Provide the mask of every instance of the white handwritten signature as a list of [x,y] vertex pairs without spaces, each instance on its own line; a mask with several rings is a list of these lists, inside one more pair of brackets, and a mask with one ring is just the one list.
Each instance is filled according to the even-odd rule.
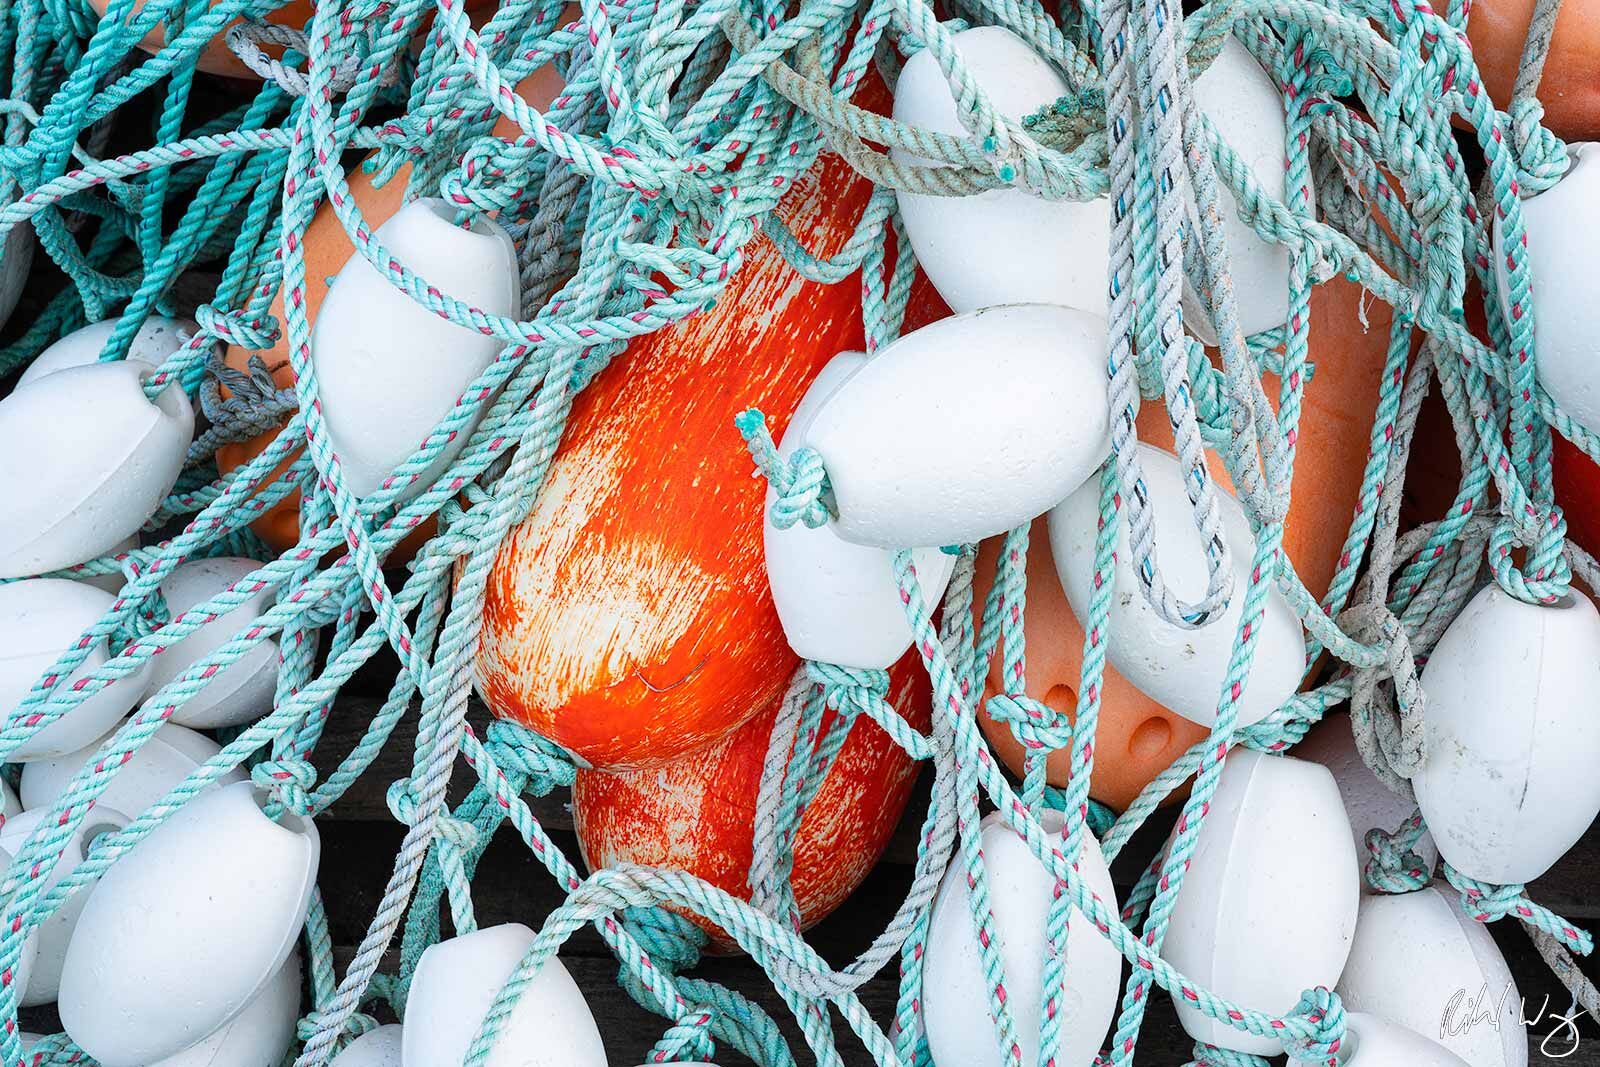
[[[1449,1000],[1441,1019],[1439,1038],[1464,1035],[1478,1025],[1485,1024],[1498,1032],[1509,1008],[1515,988],[1508,984],[1497,998],[1492,999],[1486,982],[1475,995],[1469,996],[1466,989],[1458,989]],[[1546,995],[1538,1010],[1530,1017],[1527,1013],[1527,1000],[1521,997],[1519,1006],[1522,1022],[1530,1028],[1548,1022],[1552,1027],[1540,1042],[1539,1048],[1542,1055],[1550,1059],[1568,1058],[1577,1051],[1581,1039],[1576,1021],[1586,1013],[1575,1004],[1566,1014],[1550,1009],[1550,997]]]

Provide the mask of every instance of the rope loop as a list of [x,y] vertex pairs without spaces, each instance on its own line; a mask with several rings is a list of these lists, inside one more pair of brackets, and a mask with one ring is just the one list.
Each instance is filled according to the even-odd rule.
[[1005,723],[1020,743],[1032,751],[1055,751],[1070,747],[1073,739],[1073,723],[1067,714],[1043,702],[1022,694],[998,694],[989,698],[985,705],[988,715],[996,721]]
[[767,427],[764,413],[752,408],[735,417],[736,425],[761,473],[765,475],[776,496],[770,510],[771,521],[778,529],[789,529],[799,522],[811,528],[823,527],[834,515],[831,490],[821,456],[812,448],[801,446],[786,460],[780,455]]
[[1508,112],[1511,136],[1510,144],[1519,176],[1518,184],[1524,195],[1531,195],[1553,188],[1570,169],[1571,161],[1566,144],[1551,131],[1543,126],[1544,108],[1535,97],[1513,100]]
[[1428,884],[1430,877],[1426,863],[1418,852],[1404,844],[1407,829],[1420,826],[1420,817],[1414,816],[1412,822],[1392,834],[1380,828],[1373,828],[1367,831],[1363,841],[1369,857],[1363,868],[1363,875],[1368,885],[1381,893],[1398,894],[1419,890]]
[[1337,1067],[1339,1050],[1345,1031],[1345,1012],[1340,998],[1333,990],[1319,986],[1304,992],[1294,1010],[1284,1018],[1285,1034],[1283,1042],[1291,1060],[1326,1064],[1330,1067]]
[[1526,897],[1525,887],[1519,884],[1496,885],[1469,878],[1445,861],[1442,867],[1447,880],[1460,894],[1459,903],[1463,912],[1479,922],[1488,923],[1511,917],[1554,938],[1572,951],[1587,956],[1593,949],[1592,935]]
[[715,1013],[707,1009],[691,1007],[676,1019],[654,1046],[647,1058],[652,1063],[671,1063],[677,1061],[708,1062],[715,1054],[716,1048],[709,1031],[716,1017]]
[[263,760],[251,769],[251,780],[259,788],[269,793],[275,803],[298,817],[309,818],[314,809],[310,792],[317,782],[317,771],[309,761],[296,758]]

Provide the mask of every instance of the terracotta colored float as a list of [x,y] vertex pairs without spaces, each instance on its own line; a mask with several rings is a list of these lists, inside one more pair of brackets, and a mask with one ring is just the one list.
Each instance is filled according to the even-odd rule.
[[[331,281],[356,252],[332,207],[324,203],[307,227],[303,239],[306,268],[305,294],[308,318],[314,321]],[[359,167],[347,173],[351,194],[371,229],[379,227],[400,209],[404,202],[409,169],[407,165],[380,189],[373,186],[372,177]],[[284,552],[299,542],[299,494],[290,494],[250,525],[275,551]],[[263,351],[227,346],[223,361],[233,370],[248,371],[250,356],[260,356],[280,389],[291,386],[294,382],[286,328],[271,349]],[[225,474],[248,462],[268,447],[276,436],[276,431],[219,447],[216,457],[220,471]],[[553,66],[543,66],[517,86],[519,94],[536,107],[553,100],[563,84]],[[435,529],[431,518],[399,546],[393,560],[400,562],[418,550]],[[283,324],[282,292],[272,301],[271,314]],[[514,131],[509,119],[502,118],[495,128],[496,135],[507,136]]]
[[[851,280],[830,287],[801,279],[768,240],[749,243],[745,261],[714,309],[639,340],[575,400],[564,440],[532,514],[504,540],[488,585],[479,669],[479,688],[495,713],[520,721],[598,768],[617,771],[664,763],[719,739],[773,704],[796,664],[768,592],[761,535],[765,481],[751,477],[752,463],[732,421],[741,410],[757,406],[779,434],[817,372],[840,351],[863,348],[859,286]],[[817,255],[834,255],[845,245],[872,190],[840,157],[826,153],[790,191],[779,211],[801,243]],[[931,288],[922,283],[912,302],[922,304]],[[931,313],[920,307],[910,317],[919,322]]]
[[[1538,96],[1545,109],[1544,124],[1566,141],[1588,141],[1600,137],[1600,6],[1591,0],[1572,0],[1559,8],[1549,54],[1542,73]],[[1503,110],[1508,105],[1519,68],[1522,49],[1535,6],[1534,0],[1474,0],[1468,23],[1468,35],[1485,85],[1492,101]]]
[[[738,897],[747,899],[759,783],[777,708],[776,703],[727,738],[662,768],[618,773],[579,770],[573,788],[573,814],[582,854],[590,869],[626,862],[687,871]],[[803,816],[795,842],[791,881],[805,926],[810,926],[832,912],[860,885],[884,851],[909,800],[919,767],[879,726],[861,716],[852,725],[833,767]],[[889,702],[919,731],[930,725],[930,695],[926,674],[915,654],[908,654],[890,672]],[[714,946],[723,952],[735,948],[726,935],[697,919],[714,937]],[[825,730],[837,719],[830,711],[824,719]]]
[[[1305,392],[1296,459],[1296,473],[1285,543],[1303,581],[1314,595],[1322,596],[1335,572],[1359,494],[1389,334],[1390,309],[1380,302],[1363,298],[1361,288],[1340,276],[1313,291],[1311,339],[1315,373]],[[1116,809],[1125,808],[1154,777],[1208,731],[1166,710],[1108,667],[1100,712],[1091,795]],[[1084,636],[1056,577],[1044,522],[1035,522],[1030,539],[1026,612],[1028,695],[1070,715],[1076,709]],[[980,722],[993,748],[1013,771],[1021,773],[1023,750],[1006,725],[995,722],[980,711]],[[1171,450],[1174,444],[1165,411],[1161,404],[1144,404],[1137,419],[1140,440]],[[1000,540],[981,545],[975,594],[979,606],[992,578]],[[1070,757],[1064,749],[1051,754],[1048,777],[1054,785],[1064,784]],[[986,696],[1001,692],[1002,657],[998,652],[991,666]],[[1232,487],[1219,457],[1207,455],[1212,473],[1222,485]],[[1276,379],[1268,377],[1267,394],[1276,401]],[[1364,305],[1367,326],[1358,311]]]

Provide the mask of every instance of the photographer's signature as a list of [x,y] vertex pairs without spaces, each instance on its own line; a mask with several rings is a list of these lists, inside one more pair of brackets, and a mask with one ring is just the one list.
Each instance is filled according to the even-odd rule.
[[[1515,995],[1514,987],[1508,984],[1497,997],[1492,997],[1486,982],[1475,995],[1469,995],[1466,989],[1458,989],[1447,1004],[1441,1020],[1439,1037],[1460,1036],[1481,1025],[1486,1025],[1498,1032]],[[1550,1059],[1561,1059],[1573,1055],[1578,1049],[1581,1039],[1577,1021],[1586,1014],[1581,1007],[1574,1005],[1565,1013],[1553,1009],[1547,994],[1536,1013],[1529,1017],[1525,998],[1517,1004],[1524,1024],[1533,1032],[1542,1024],[1551,1027],[1538,1044],[1541,1054]]]

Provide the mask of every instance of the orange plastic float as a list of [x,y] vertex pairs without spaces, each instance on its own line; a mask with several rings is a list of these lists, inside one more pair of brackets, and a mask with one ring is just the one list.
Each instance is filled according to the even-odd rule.
[[[1284,543],[1310,593],[1320,597],[1334,575],[1359,495],[1389,336],[1390,308],[1363,295],[1360,287],[1339,276],[1313,290],[1311,339],[1314,374],[1304,393],[1294,487]],[[1110,667],[1106,668],[1090,794],[1115,809],[1125,808],[1146,784],[1208,731],[1157,704]],[[1027,695],[1069,715],[1076,709],[1084,635],[1057,578],[1042,518],[1032,528],[1027,566]],[[1024,751],[1007,726],[990,719],[980,707],[980,723],[994,750],[1014,772],[1022,773]],[[1164,448],[1174,447],[1165,408],[1147,402],[1138,414],[1139,439]],[[979,607],[992,579],[1000,540],[981,545],[975,594]],[[1050,783],[1064,785],[1071,758],[1067,750],[1053,752],[1047,764]],[[1003,654],[998,649],[989,674],[985,697],[1001,692]],[[1232,487],[1219,457],[1207,454],[1212,475],[1224,486]],[[1269,376],[1265,391],[1275,402],[1277,381]]]
[[[784,426],[816,373],[840,351],[863,348],[860,286],[853,278],[832,286],[802,280],[772,243],[759,237],[714,309],[636,341],[573,405],[563,443],[531,516],[505,538],[488,583],[479,667],[479,688],[495,713],[519,721],[600,769],[629,769],[667,762],[719,739],[773,703],[796,663],[768,594],[761,529],[766,482],[752,477],[752,462],[732,422],[739,411],[755,406]],[[871,187],[839,157],[828,152],[789,192],[778,212],[805,248],[828,257],[843,249],[871,195]]]
[[[1593,0],[1570,0],[1561,4],[1537,95],[1545,109],[1544,124],[1566,141],[1588,141],[1600,137],[1600,5]],[[1535,5],[1534,0],[1474,0],[1469,17],[1468,34],[1478,66],[1491,100],[1502,109],[1507,108],[1520,65],[1522,50]]]
[[[753,856],[754,818],[763,766],[777,709],[775,705],[725,739],[662,768],[618,773],[579,770],[573,788],[573,814],[582,854],[591,870],[626,862],[688,872],[739,898],[749,899],[748,877]],[[919,767],[878,725],[861,716],[853,723],[831,770],[803,815],[796,837],[791,883],[806,927],[834,911],[861,883],[882,855],[907,805]],[[888,701],[920,732],[929,728],[930,698],[927,676],[915,654],[909,654],[891,669]],[[713,937],[713,946],[725,952],[735,946],[708,922],[697,920]],[[823,729],[832,728],[836,715],[826,714]]]
[[[323,204],[306,228],[303,239],[306,272],[305,295],[308,316],[313,323],[331,282],[356,251],[331,205]],[[409,169],[407,164],[381,188],[374,188],[372,178],[360,167],[347,174],[351,196],[374,231],[403,206]],[[299,541],[299,494],[290,494],[250,525],[277,552],[287,551]],[[264,361],[279,389],[289,387],[294,382],[286,329],[272,348],[264,351],[227,346],[223,361],[234,370],[247,372],[252,355]],[[224,475],[254,458],[273,443],[277,430],[242,441],[221,445],[216,456],[219,469]],[[532,105],[539,108],[555,98],[563,84],[553,64],[529,74],[517,87],[519,94]],[[417,550],[436,529],[431,517],[399,546],[393,560],[401,562]],[[512,122],[503,117],[493,131],[500,137],[515,133]],[[270,311],[280,324],[283,320],[282,291],[273,300]]]

